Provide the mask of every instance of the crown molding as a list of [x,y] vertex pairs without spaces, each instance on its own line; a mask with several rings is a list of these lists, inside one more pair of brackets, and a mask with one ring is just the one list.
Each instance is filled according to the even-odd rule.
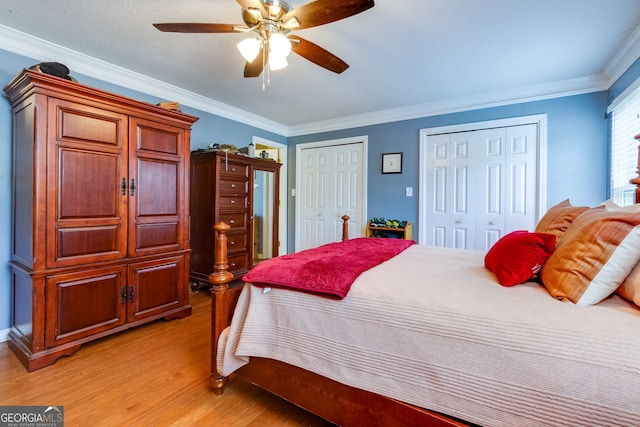
[[287,126],[237,108],[166,83],[64,47],[2,25],[0,25],[0,48],[41,62],[52,61],[62,62],[75,72],[110,83],[155,96],[159,98],[177,100],[182,104],[206,112],[281,135],[286,136],[288,131]]
[[513,91],[493,93],[470,97],[419,104],[337,119],[304,124],[290,127],[288,136],[297,136],[344,129],[415,119],[438,115],[447,114],[542,100],[606,90],[610,87],[609,80],[602,74],[600,75],[517,89]]
[[640,25],[637,25],[633,32],[631,34],[625,41],[613,57],[609,60],[604,72],[609,77],[609,87],[615,83],[640,57]]

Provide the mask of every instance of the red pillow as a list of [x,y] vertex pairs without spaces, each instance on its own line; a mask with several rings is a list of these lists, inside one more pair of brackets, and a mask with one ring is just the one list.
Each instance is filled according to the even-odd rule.
[[523,283],[531,279],[538,271],[555,250],[556,235],[546,233],[531,233],[527,231],[514,231],[504,236],[495,243],[486,254],[484,259],[486,268],[495,273],[499,284],[506,286],[511,286]]

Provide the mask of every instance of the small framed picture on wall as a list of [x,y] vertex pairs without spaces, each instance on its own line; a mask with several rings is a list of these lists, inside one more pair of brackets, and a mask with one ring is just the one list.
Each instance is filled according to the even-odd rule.
[[382,173],[387,174],[402,173],[402,153],[382,153]]

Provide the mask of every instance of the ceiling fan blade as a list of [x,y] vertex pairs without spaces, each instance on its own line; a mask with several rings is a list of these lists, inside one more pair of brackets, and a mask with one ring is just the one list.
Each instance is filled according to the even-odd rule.
[[285,23],[289,20],[295,17],[301,24],[295,29],[305,29],[325,24],[343,19],[360,13],[374,6],[374,0],[316,0],[299,7],[289,12],[282,17],[281,21]]
[[[259,53],[256,57],[252,62],[246,62],[244,70],[244,78],[251,78],[258,77],[262,73],[264,66],[268,59],[268,52],[266,52],[261,48]],[[267,55],[263,59],[263,54]]]
[[237,32],[242,26],[231,24],[201,23],[155,23],[152,25],[159,30],[165,32],[194,33],[230,33]]
[[326,69],[338,74],[344,72],[349,66],[346,62],[319,46],[307,40],[291,34],[288,38],[293,41],[292,46],[292,51],[306,59]]
[[264,18],[268,17],[268,14],[262,3],[258,0],[236,0],[241,5],[243,9],[252,14],[252,10],[256,10],[260,12],[260,15]]

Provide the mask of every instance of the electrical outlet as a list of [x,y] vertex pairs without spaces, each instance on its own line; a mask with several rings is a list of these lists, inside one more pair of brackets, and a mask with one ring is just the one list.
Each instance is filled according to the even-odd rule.
[[412,187],[406,187],[405,192],[406,197],[412,197],[413,195],[413,191]]

